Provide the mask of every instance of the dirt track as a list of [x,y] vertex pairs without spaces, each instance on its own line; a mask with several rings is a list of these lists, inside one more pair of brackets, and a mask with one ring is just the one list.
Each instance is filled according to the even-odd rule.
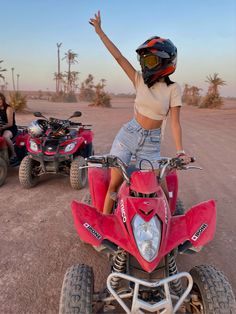
[[[96,288],[102,288],[108,269],[106,259],[102,257],[87,245],[81,244],[74,228],[70,206],[71,199],[80,199],[86,190],[78,191],[71,190],[68,177],[53,176],[42,178],[38,186],[30,190],[23,190],[20,186],[18,180],[18,168],[10,169],[6,183],[0,190],[1,195],[0,204],[0,314],[7,314],[50,314],[57,313],[61,286],[64,274],[68,267],[76,263],[85,263],[93,266],[96,277]],[[188,171],[180,174],[180,196],[187,207],[210,198],[216,199],[218,211],[217,228],[215,239],[198,255],[181,257],[181,268],[188,270],[195,264],[206,263],[212,264],[224,271],[236,292],[236,277],[235,272],[236,250],[235,244],[236,240],[236,196],[235,192],[236,182],[236,105],[220,110],[210,110],[185,107],[182,111],[182,122],[184,133],[184,144],[186,151],[197,158],[197,164],[203,167],[203,171]],[[89,107],[85,104],[58,104],[39,101],[30,101],[29,108],[33,111],[40,111],[46,115],[65,118],[76,110],[81,110],[83,114],[81,121],[87,123],[92,123],[95,134],[95,154],[107,153],[114,137],[120,126],[132,116],[132,101],[125,99],[115,99],[112,109],[101,109]],[[171,155],[175,153],[168,126],[162,148],[162,156]],[[34,118],[31,114],[17,114],[17,123],[26,125]]]

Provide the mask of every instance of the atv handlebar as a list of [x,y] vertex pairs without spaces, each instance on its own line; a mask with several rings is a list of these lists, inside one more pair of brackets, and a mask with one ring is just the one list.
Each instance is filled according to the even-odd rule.
[[[181,158],[177,157],[173,158],[164,158],[159,161],[160,167],[160,174],[159,176],[160,180],[164,177],[167,171],[170,171],[174,169],[179,170],[186,170],[195,169],[202,170],[202,168],[200,167],[194,166],[190,166],[184,163],[184,162]],[[195,162],[195,158],[194,157],[190,157],[190,161],[191,163]]]
[[[87,163],[91,164],[85,167],[113,167],[120,168],[122,171],[125,180],[129,182],[129,177],[127,173],[127,166],[120,158],[113,155],[109,155],[105,156],[91,156],[86,159]],[[160,166],[160,172],[159,179],[163,178],[167,171],[170,171],[174,169],[178,170],[199,169],[201,170],[202,168],[194,166],[190,166],[186,165],[182,159],[177,157],[173,158],[163,158],[159,160],[158,161],[158,162]],[[191,157],[191,162],[195,161],[195,157]],[[140,166],[140,170],[142,170],[141,168]],[[152,166],[152,170],[154,170],[153,168]],[[90,165],[93,164],[95,165]]]

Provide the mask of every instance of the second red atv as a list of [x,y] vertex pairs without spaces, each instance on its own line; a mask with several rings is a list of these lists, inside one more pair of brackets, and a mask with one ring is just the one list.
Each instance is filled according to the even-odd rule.
[[87,183],[87,170],[79,168],[85,164],[85,158],[93,154],[93,145],[92,143],[94,135],[91,129],[91,125],[84,125],[79,122],[74,122],[70,121],[71,118],[80,117],[82,113],[79,111],[75,111],[72,116],[65,120],[50,117],[48,119],[39,112],[35,112],[34,115],[39,118],[39,119],[32,122],[28,128],[29,136],[27,143],[28,154],[21,162],[19,170],[19,181],[23,188],[31,188],[37,184],[39,177],[45,174],[58,174],[69,175],[72,188],[77,189],[83,188]]

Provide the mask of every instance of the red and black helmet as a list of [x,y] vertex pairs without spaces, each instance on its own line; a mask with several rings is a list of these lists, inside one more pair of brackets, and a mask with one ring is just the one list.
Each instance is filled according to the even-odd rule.
[[174,45],[169,39],[165,39],[157,36],[154,36],[145,41],[145,42],[136,49],[141,66],[143,75],[144,83],[150,87],[157,82],[160,78],[168,76],[174,72],[176,68],[177,56],[177,49]]

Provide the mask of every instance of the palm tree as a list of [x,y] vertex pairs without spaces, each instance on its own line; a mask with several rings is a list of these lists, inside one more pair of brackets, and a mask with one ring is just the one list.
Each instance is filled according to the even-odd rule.
[[[1,72],[3,72],[8,71],[6,69],[2,69],[0,65],[0,78],[2,78],[5,83],[5,79],[4,75],[1,74]],[[0,63],[4,62],[2,61],[4,60],[0,60]]]
[[18,73],[17,75],[17,91],[19,91],[19,79],[20,75]]
[[60,66],[60,48],[62,44],[63,43],[57,43],[57,57],[58,69],[56,79],[56,92],[57,94],[60,90],[61,77]]
[[218,89],[221,86],[226,85],[226,82],[219,77],[218,74],[219,73],[214,73],[214,74],[212,77],[211,75],[207,76],[207,80],[205,82],[209,83],[210,85],[208,89],[208,93],[211,94],[219,94]]
[[11,69],[12,73],[12,77],[13,89],[15,92],[15,86],[14,73],[14,68],[12,67]]
[[77,71],[71,71],[71,76],[70,78],[71,82],[70,82],[72,90],[70,91],[75,92],[78,87],[78,78],[79,72]]
[[71,76],[71,65],[77,63],[78,63],[77,57],[79,56],[75,53],[74,53],[70,48],[66,54],[65,52],[65,57],[62,59],[66,59],[66,60],[68,64],[67,81],[67,92],[70,93],[72,89],[72,88],[71,81],[72,83]]

